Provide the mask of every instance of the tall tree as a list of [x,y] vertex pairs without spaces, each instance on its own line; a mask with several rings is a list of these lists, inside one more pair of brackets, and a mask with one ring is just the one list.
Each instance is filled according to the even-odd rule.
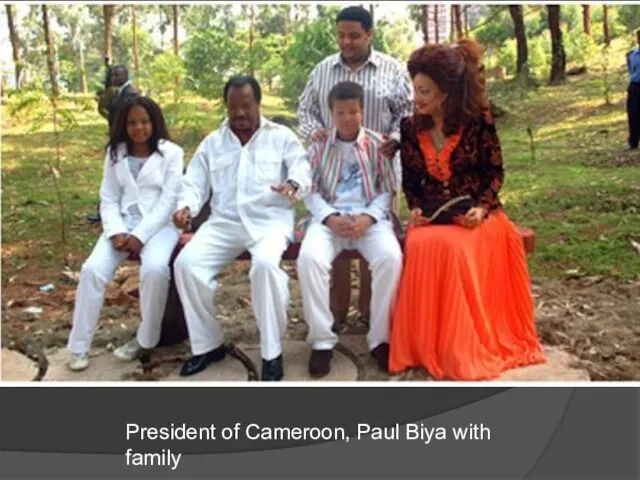
[[429,30],[428,26],[429,18],[429,9],[428,5],[424,4],[423,6],[422,4],[422,21],[423,39],[425,44],[429,43]]
[[469,37],[469,24],[468,11],[469,5],[465,5],[463,9],[464,23],[464,27],[465,37]]
[[137,23],[136,6],[135,4],[131,6],[132,12],[132,24],[133,42],[134,64],[134,68],[136,83],[136,87],[139,88],[139,46],[137,28]]
[[[455,29],[456,35],[456,39],[458,40],[462,39],[464,35],[463,32],[462,17],[461,12],[461,8],[459,4],[454,4],[456,5],[452,5],[452,11],[453,21]],[[466,10],[466,5],[465,8]]]
[[528,61],[528,49],[522,5],[509,5],[509,11],[513,21],[516,38],[517,48],[517,75],[527,74],[523,70]]
[[439,27],[439,11],[438,6],[436,3],[434,6],[434,17],[435,37],[435,43],[439,43],[440,42]]
[[54,99],[58,98],[60,94],[57,78],[57,71],[55,57],[55,53],[52,40],[49,21],[48,9],[47,5],[42,5],[43,23],[45,38],[47,49],[47,64],[51,83],[52,93]]
[[[173,5],[173,39],[174,55],[179,58],[179,40],[178,36],[179,24],[179,14],[178,5]],[[176,89],[180,88],[180,79],[177,75],[175,79]]]
[[610,34],[609,30],[608,11],[608,5],[604,4],[603,7],[603,24],[604,42],[607,47],[610,45]]
[[252,4],[247,7],[247,14],[249,22],[249,74],[254,77],[255,74],[255,70],[253,50],[254,30],[255,6]]
[[559,84],[565,79],[566,71],[566,56],[563,44],[563,37],[560,25],[560,5],[547,5],[548,15],[548,24],[551,35],[552,47],[551,70],[549,82],[552,85]]
[[587,36],[591,36],[591,24],[590,9],[590,5],[586,4],[588,5],[582,5],[583,25],[584,34]]
[[14,23],[13,6],[11,5],[6,5],[7,18],[11,44],[12,46],[13,60],[15,68],[15,82],[16,88],[20,88],[22,65],[19,52],[20,44],[19,37]]
[[114,61],[113,60],[112,55],[112,42],[113,20],[115,13],[116,5],[103,5],[104,27],[104,52],[106,56],[108,56],[110,62]]

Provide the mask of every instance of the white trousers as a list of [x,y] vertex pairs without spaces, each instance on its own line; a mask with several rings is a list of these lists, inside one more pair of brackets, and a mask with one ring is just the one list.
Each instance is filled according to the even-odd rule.
[[[106,286],[113,279],[117,268],[127,259],[128,253],[115,250],[111,242],[105,235],[101,235],[91,254],[82,267],[78,288],[77,288],[72,330],[68,342],[68,349],[74,353],[89,352],[103,304]],[[137,340],[143,348],[152,348],[156,346],[161,336],[162,319],[164,315],[170,280],[170,258],[179,238],[179,231],[169,226],[165,226],[157,232],[141,250],[140,285],[140,310],[141,322],[137,332]]]
[[[307,339],[313,349],[324,350],[332,349],[338,343],[338,336],[332,331],[333,317],[330,308],[330,275],[333,261],[345,247],[347,241],[335,235],[331,229],[323,224],[314,222],[309,227],[302,244],[297,263],[298,274],[303,304],[305,320],[309,327]],[[357,249],[367,261],[372,274],[372,286],[370,327],[367,340],[370,351],[380,344],[389,342],[390,321],[401,276],[403,258],[400,246],[389,221],[381,221],[371,226],[367,232],[356,243]]]
[[201,226],[177,258],[174,267],[176,285],[184,310],[193,355],[202,355],[222,345],[223,337],[220,324],[215,315],[214,298],[217,285],[216,277],[222,269],[244,251],[248,250],[252,256],[249,274],[252,306],[260,336],[261,355],[264,360],[271,360],[282,354],[282,342],[287,326],[287,308],[289,301],[288,275],[280,267],[281,258],[288,245],[288,239],[281,230],[274,230],[258,242],[254,242],[242,224],[238,222],[224,219],[210,219]]

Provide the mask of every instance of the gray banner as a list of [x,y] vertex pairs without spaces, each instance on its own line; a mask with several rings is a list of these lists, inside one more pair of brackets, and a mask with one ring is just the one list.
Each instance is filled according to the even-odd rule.
[[[636,389],[628,388],[408,388],[223,388],[4,388],[0,390],[0,478],[319,478],[525,478],[640,479],[637,459],[640,404]],[[295,437],[273,441],[249,437],[285,433]],[[202,434],[203,439],[181,439],[186,435]],[[162,439],[163,434],[179,435],[178,439]],[[313,436],[324,432],[324,439]]]

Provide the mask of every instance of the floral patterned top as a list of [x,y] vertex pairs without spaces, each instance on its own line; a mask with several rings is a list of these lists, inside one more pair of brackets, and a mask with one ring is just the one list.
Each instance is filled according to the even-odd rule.
[[436,199],[445,201],[458,196],[469,195],[475,200],[477,206],[482,206],[489,212],[502,206],[498,196],[504,180],[501,149],[495,125],[489,109],[485,109],[481,116],[470,120],[455,134],[447,136],[445,145],[439,155],[431,142],[429,132],[420,126],[420,118],[414,116],[403,119],[401,123],[401,150],[403,189],[409,209],[418,208],[422,201]]

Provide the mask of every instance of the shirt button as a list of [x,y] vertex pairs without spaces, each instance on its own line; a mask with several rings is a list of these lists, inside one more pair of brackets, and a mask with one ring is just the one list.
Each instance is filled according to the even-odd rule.
[[445,181],[444,180],[443,185],[445,188],[449,186],[449,182],[448,181]]
[[443,192],[444,194],[448,196],[450,194],[450,190],[449,189],[445,189]]

